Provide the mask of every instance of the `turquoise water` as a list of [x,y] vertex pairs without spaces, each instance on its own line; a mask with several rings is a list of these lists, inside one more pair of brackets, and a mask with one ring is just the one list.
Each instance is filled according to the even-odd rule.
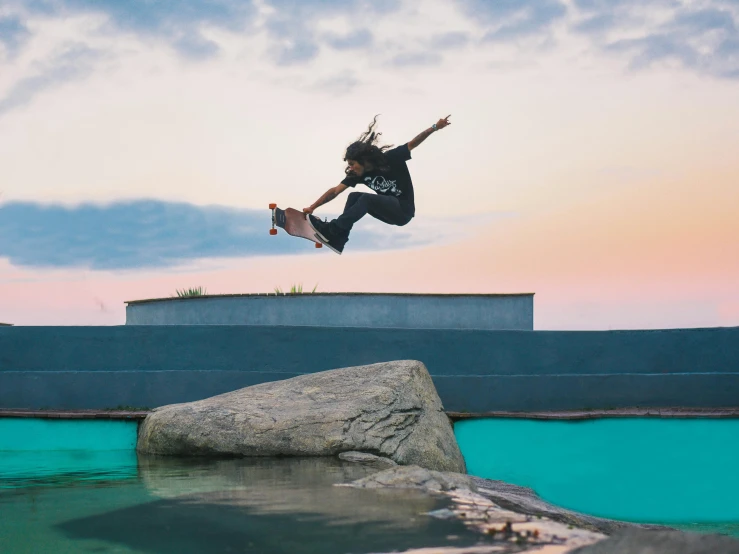
[[652,522],[702,530],[720,530],[739,536],[739,419],[603,419],[579,421],[552,421],[497,418],[459,421],[455,425],[455,432],[470,473],[485,478],[501,480],[532,488],[545,500],[570,509],[598,516],[636,522]]
[[18,418],[0,418],[0,451],[59,451],[81,450],[94,451],[127,450],[135,449],[137,437],[137,424],[136,420],[68,419]]
[[[183,460],[138,456],[135,451],[137,424],[131,421],[22,419],[0,418],[0,552],[116,552],[120,553],[215,552],[239,551],[312,553],[397,551],[411,548],[473,545],[482,539],[457,522],[434,520],[424,514],[444,506],[444,501],[409,491],[371,491],[332,487],[366,475],[366,468],[332,459]],[[739,420],[659,419],[605,419],[576,422],[489,419],[457,422],[454,429],[471,474],[530,487],[546,500],[577,511],[627,521],[662,523],[688,530],[739,534]]]
[[329,554],[398,552],[414,548],[475,545],[489,540],[457,521],[435,519],[425,514],[448,506],[447,501],[411,491],[356,489],[332,486],[366,476],[368,469],[333,458],[302,458],[214,460],[179,460],[139,456],[134,479],[107,479],[99,472],[96,480],[72,479],[60,483],[0,489],[0,551],[16,554],[51,552],[58,554],[88,552],[126,554],[180,554],[241,552],[279,554]]
[[479,544],[489,539],[466,528],[461,521],[433,519],[426,513],[448,507],[448,501],[408,490],[366,490],[332,486],[363,477],[373,470],[333,458],[306,458],[206,460],[149,457],[135,454],[136,423],[124,421],[19,419],[0,419],[0,551],[18,554],[48,552],[58,554],[86,552],[129,554],[144,554],[241,552],[285,554],[328,554],[393,552],[426,547],[461,547]]
[[0,418],[0,489],[87,480],[135,478],[137,462],[135,450],[137,431],[137,421],[89,420],[64,420],[25,418]]

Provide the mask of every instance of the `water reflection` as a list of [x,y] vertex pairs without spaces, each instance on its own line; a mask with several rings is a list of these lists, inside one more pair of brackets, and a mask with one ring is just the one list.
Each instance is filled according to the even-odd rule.
[[[333,483],[342,483],[363,477],[373,471],[360,465],[324,458],[294,459],[247,459],[208,461],[139,457],[137,486],[147,491],[148,501],[110,509],[62,520],[53,529],[68,541],[126,552],[169,553],[209,552],[336,553],[386,552],[444,545],[465,546],[477,544],[484,539],[455,520],[438,520],[425,515],[429,511],[446,507],[449,502],[409,490],[374,490],[334,487]],[[120,483],[105,488],[111,497],[126,484]]]

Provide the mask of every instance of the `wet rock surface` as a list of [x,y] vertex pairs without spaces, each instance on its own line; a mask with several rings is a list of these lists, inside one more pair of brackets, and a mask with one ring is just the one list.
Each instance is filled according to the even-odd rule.
[[559,522],[602,533],[611,534],[622,529],[637,527],[648,529],[665,529],[665,527],[657,525],[637,524],[591,516],[563,508],[549,503],[543,500],[530,488],[510,484],[502,481],[484,479],[470,475],[470,479],[479,493],[502,507],[528,515],[546,517]]
[[426,367],[419,361],[395,361],[370,365],[332,370],[254,386],[199,401],[162,407],[149,414],[140,427],[137,448],[140,453],[181,456],[331,456],[352,450],[379,455],[401,464],[414,465],[437,470],[465,472],[465,465],[450,423]]
[[544,517],[518,512],[502,507],[484,495],[485,488],[478,486],[488,481],[461,474],[433,471],[418,467],[406,466],[385,470],[362,478],[343,486],[370,489],[387,488],[391,489],[406,488],[444,495],[452,500],[451,508],[428,513],[433,517],[441,519],[458,519],[468,527],[478,532],[491,543],[483,548],[482,544],[476,552],[482,553],[493,552],[564,552],[580,546],[591,544],[606,538],[605,534]]
[[365,477],[352,482],[350,486],[357,488],[406,488],[419,489],[429,492],[445,492],[460,489],[476,490],[473,478],[467,475],[449,472],[442,472],[430,470],[416,466],[405,466],[385,470]]
[[[433,551],[442,554],[485,554],[497,552],[525,552],[543,554],[555,554],[569,552],[581,554],[678,554],[739,553],[739,541],[719,535],[702,535],[677,531],[658,526],[642,525],[593,517],[554,506],[542,500],[530,489],[501,482],[453,473],[432,471],[417,467],[405,466],[386,470],[366,476],[343,486],[374,489],[389,488],[409,488],[446,496],[452,500],[451,507],[427,514],[440,519],[457,519],[492,541],[488,544],[462,548],[444,548]],[[409,550],[407,554],[426,554],[427,549]]]
[[739,540],[730,537],[718,535],[705,535],[667,530],[662,531],[637,529],[629,529],[621,531],[604,541],[585,547],[574,550],[571,554],[739,554]]

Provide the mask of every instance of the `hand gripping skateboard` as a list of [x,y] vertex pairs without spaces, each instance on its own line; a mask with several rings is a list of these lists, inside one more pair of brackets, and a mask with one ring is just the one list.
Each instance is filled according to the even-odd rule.
[[279,208],[273,203],[268,205],[272,212],[272,227],[270,230],[270,235],[276,235],[277,233],[275,226],[282,228],[290,235],[303,238],[309,240],[314,243],[316,248],[320,248],[323,246],[320,242],[316,240],[315,232],[307,220],[307,214],[298,211],[292,208],[288,208],[284,210]]

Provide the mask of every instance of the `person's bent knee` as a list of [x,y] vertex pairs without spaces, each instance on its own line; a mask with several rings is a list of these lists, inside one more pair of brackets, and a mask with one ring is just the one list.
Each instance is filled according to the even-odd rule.
[[408,216],[407,219],[403,220],[401,220],[401,222],[395,224],[398,226],[404,226],[408,224],[413,218],[413,216]]

